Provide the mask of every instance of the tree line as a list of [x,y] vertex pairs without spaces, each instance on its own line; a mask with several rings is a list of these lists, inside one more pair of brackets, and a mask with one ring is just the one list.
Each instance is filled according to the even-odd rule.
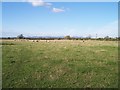
[[91,38],[91,36],[87,37],[72,37],[69,35],[62,37],[24,37],[23,34],[21,34],[16,37],[5,37],[3,38],[2,36],[2,39],[23,39],[36,40],[106,40],[110,41],[111,39],[111,41],[120,40],[120,37],[113,38],[108,36],[101,38]]

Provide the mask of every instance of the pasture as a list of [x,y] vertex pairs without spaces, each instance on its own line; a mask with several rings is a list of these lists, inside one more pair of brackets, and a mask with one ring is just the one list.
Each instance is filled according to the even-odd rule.
[[103,41],[89,40],[85,40],[84,42],[81,40],[55,40],[46,41],[42,40],[37,42],[30,41],[28,40],[24,41],[7,40],[3,40],[3,44],[0,48],[2,48],[2,84],[3,88],[117,88],[118,86],[118,42],[116,41]]

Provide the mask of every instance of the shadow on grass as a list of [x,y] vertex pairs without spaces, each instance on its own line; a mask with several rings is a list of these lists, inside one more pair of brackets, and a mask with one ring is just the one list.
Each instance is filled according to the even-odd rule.
[[11,43],[7,43],[3,42],[5,43],[0,43],[0,45],[15,45],[17,44]]

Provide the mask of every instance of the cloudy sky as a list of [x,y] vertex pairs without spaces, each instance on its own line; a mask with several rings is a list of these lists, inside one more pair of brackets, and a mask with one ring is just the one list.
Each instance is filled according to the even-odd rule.
[[98,37],[103,37],[107,36],[116,37],[118,36],[118,3],[116,2],[45,2],[42,0],[28,0],[25,2],[2,2],[2,4],[0,4],[1,7],[2,5],[2,33],[3,37],[10,36],[16,36],[20,34],[22,34],[25,36],[63,36],[67,35],[74,36],[81,36],[85,37],[89,35],[90,35],[93,37],[95,37],[97,33]]

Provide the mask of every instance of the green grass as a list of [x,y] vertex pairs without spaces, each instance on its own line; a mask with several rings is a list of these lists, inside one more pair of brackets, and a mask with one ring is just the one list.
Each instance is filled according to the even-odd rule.
[[51,41],[48,43],[44,41],[39,42],[19,41],[3,41],[5,44],[2,45],[2,70],[3,68],[2,75],[3,80],[2,84],[3,88],[42,88],[40,87],[47,88],[67,88],[84,88],[88,87],[93,88],[117,88],[118,86],[118,49],[117,42],[115,41],[87,41],[83,42],[78,40],[74,41],[57,41],[55,42]]

